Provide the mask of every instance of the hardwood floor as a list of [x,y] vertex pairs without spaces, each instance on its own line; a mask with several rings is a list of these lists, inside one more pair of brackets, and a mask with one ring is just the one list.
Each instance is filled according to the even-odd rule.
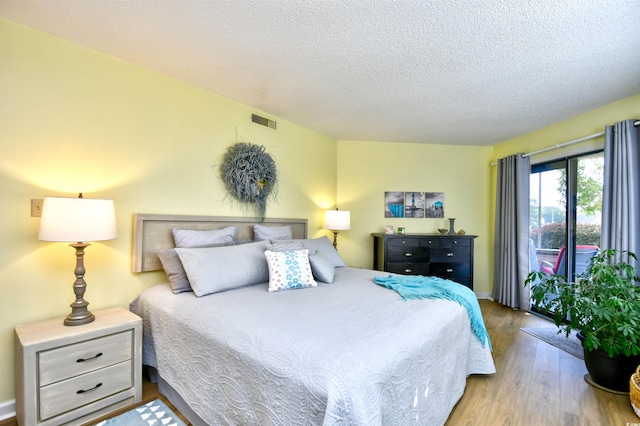
[[550,322],[537,316],[509,309],[487,299],[480,302],[486,326],[493,342],[493,355],[498,373],[491,376],[472,376],[468,378],[465,393],[452,412],[446,424],[451,426],[466,425],[564,425],[625,426],[640,425],[640,420],[633,411],[628,395],[617,395],[596,388],[584,382],[584,376],[587,372],[584,361],[521,331],[519,327],[535,327],[554,326]]
[[[587,425],[640,426],[640,421],[631,408],[628,395],[617,395],[603,391],[591,386],[584,381],[586,370],[583,361],[520,330],[520,327],[536,327],[553,326],[553,324],[537,316],[515,311],[488,300],[481,300],[480,303],[486,325],[492,340],[494,357],[497,373],[490,376],[472,376],[468,378],[465,393],[453,410],[446,424],[450,426],[468,425],[485,426],[501,425],[518,426],[548,425],[559,426]],[[143,403],[159,398],[177,412],[165,398],[158,394],[157,386],[144,379],[143,384]],[[0,422],[0,426],[18,426],[14,418]]]

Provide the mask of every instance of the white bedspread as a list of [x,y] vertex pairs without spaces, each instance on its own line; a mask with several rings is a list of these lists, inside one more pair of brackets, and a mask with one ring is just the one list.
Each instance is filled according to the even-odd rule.
[[337,267],[334,284],[321,284],[317,287],[272,293],[267,292],[267,283],[197,298],[191,293],[173,294],[168,285],[158,285],[144,291],[130,308],[144,319],[144,363],[156,367],[161,377],[171,385],[200,417],[211,425],[442,425],[463,393],[468,374],[494,374],[495,369],[490,350],[482,345],[471,331],[469,319],[464,308],[454,302],[443,300],[402,300],[397,293],[374,284],[373,277],[385,274],[380,271]]

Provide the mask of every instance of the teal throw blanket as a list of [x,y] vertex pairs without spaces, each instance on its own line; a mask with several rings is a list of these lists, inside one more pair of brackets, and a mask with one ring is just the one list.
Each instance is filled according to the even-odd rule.
[[479,304],[475,295],[472,290],[465,286],[451,281],[436,277],[420,276],[396,276],[390,275],[387,277],[375,277],[374,282],[379,285],[394,290],[401,295],[404,300],[411,299],[446,299],[456,302],[465,308],[469,317],[473,332],[483,345],[488,344],[491,349],[490,339],[484,324]]

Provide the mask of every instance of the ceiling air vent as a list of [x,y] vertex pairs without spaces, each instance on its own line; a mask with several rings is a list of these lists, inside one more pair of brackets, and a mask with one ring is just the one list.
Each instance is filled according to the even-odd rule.
[[269,128],[276,129],[276,122],[267,118],[254,114],[253,113],[251,118],[253,122]]

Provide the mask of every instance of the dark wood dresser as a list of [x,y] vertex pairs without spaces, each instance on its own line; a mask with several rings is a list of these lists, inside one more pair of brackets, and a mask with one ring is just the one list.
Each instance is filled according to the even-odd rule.
[[409,275],[423,275],[436,276],[454,281],[473,289],[474,239],[478,236],[470,235],[412,234],[401,235],[395,234],[374,233],[374,269],[394,273]]

